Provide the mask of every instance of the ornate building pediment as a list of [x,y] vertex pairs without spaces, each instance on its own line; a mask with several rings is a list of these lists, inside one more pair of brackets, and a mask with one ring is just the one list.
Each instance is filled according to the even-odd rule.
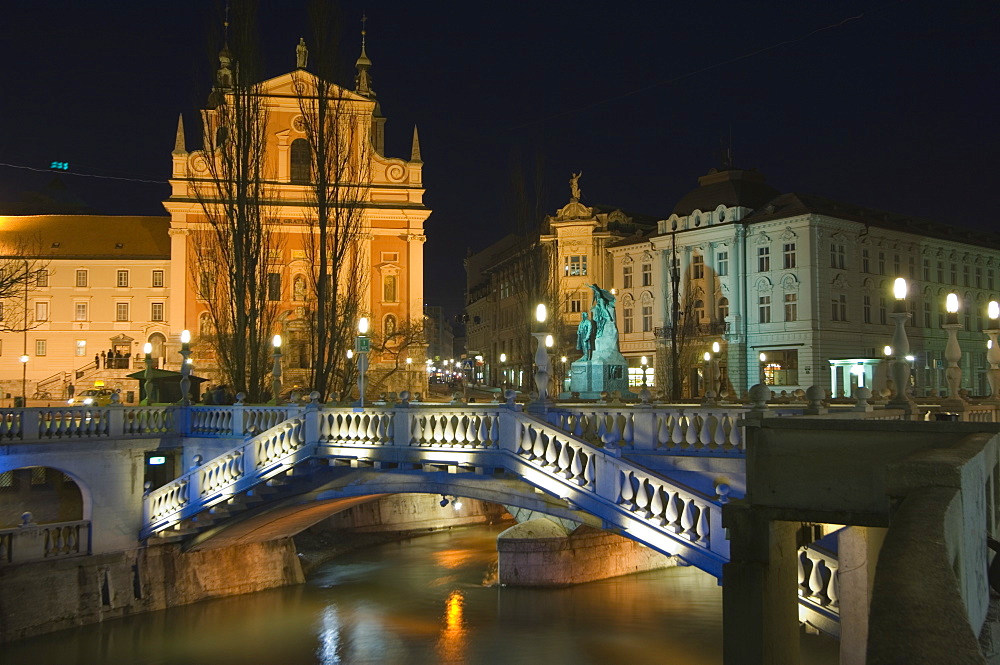
[[594,216],[594,210],[576,201],[572,201],[557,211],[555,221],[561,221],[587,219],[592,219]]

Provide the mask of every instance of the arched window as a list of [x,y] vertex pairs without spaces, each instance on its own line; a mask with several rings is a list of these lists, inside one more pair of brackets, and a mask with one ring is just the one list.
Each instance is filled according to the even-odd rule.
[[295,277],[293,284],[293,300],[298,301],[302,301],[306,300],[306,292],[307,292],[305,279],[301,274]]
[[723,297],[718,302],[718,317],[720,322],[724,322],[729,315],[729,303],[727,298]]
[[390,314],[385,317],[383,326],[384,336],[387,338],[391,337],[396,331],[396,316]]
[[310,147],[307,140],[302,138],[292,141],[290,148],[290,181],[295,184],[308,184],[311,179],[311,154]]
[[162,358],[165,354],[165,344],[166,340],[165,336],[159,333],[153,333],[148,339],[152,346],[152,357],[157,358]]

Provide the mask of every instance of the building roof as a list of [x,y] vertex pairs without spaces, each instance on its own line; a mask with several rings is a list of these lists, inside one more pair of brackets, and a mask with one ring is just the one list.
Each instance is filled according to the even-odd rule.
[[757,223],[807,214],[819,214],[839,219],[848,220],[879,228],[962,243],[979,245],[1000,249],[1000,234],[947,225],[937,222],[835,201],[811,194],[789,193],[780,195],[763,205],[742,220],[747,223]]
[[50,259],[84,258],[91,259],[170,259],[169,217],[82,215],[38,215],[34,216],[0,216],[0,252]]
[[686,194],[674,207],[673,213],[682,216],[690,215],[694,210],[706,211],[715,210],[720,204],[728,207],[739,206],[756,209],[781,193],[766,183],[764,175],[754,170],[731,169],[721,170],[712,169],[707,175],[699,177],[699,187]]

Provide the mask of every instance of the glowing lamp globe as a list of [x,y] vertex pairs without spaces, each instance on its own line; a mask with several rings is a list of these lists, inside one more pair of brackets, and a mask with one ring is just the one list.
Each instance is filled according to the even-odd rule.
[[146,342],[143,347],[143,353],[147,355],[151,354],[152,352],[152,345],[150,342]]
[[959,303],[957,294],[953,293],[949,293],[946,298],[946,311],[951,314],[957,313],[959,308]]
[[907,294],[907,284],[905,279],[900,277],[895,279],[893,289],[894,297],[898,300],[902,300],[906,298]]
[[189,330],[185,329],[186,330],[182,330],[180,340],[181,338],[181,342],[186,344],[190,342],[191,338],[191,334]]
[[368,333],[369,327],[369,319],[366,317],[361,317],[358,322],[358,330],[359,334],[364,335]]
[[544,303],[539,303],[536,307],[535,315],[536,319],[539,323],[544,323],[547,318],[547,309]]
[[273,347],[277,349],[281,347],[282,343],[282,339],[280,334],[273,335],[272,343]]
[[994,319],[1000,318],[1000,304],[996,301],[990,301],[988,305],[988,314],[989,318]]

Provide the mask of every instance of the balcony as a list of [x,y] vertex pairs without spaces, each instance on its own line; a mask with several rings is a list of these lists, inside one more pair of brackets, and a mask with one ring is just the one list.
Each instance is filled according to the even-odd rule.
[[[713,322],[715,323],[681,324],[678,328],[678,335],[689,337],[718,336],[729,333],[729,322]],[[654,327],[654,334],[656,338],[668,339],[671,337],[671,333],[673,326]]]

